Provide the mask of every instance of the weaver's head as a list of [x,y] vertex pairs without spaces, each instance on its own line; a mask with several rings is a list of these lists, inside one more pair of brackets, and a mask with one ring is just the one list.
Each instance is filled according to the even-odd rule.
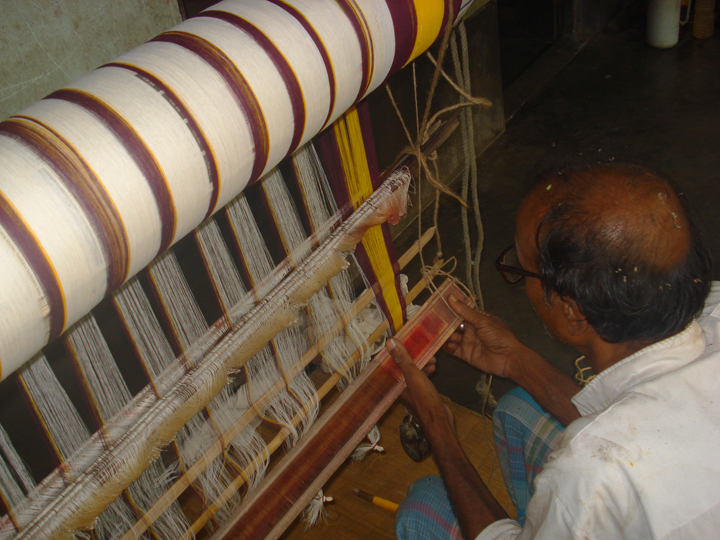
[[539,274],[540,278],[527,278],[527,293],[539,314],[551,331],[557,322],[551,307],[555,299],[569,300],[603,340],[608,343],[644,342],[649,343],[663,339],[684,329],[702,308],[710,287],[711,273],[711,256],[697,218],[667,180],[644,168],[632,165],[605,166],[561,171],[543,176],[520,208],[517,220],[516,246],[523,268]]

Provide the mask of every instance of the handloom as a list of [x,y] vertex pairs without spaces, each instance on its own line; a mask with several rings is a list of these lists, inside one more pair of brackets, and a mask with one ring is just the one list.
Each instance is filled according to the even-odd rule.
[[[289,454],[293,467],[284,463],[274,469],[263,486],[250,496],[236,517],[213,537],[218,540],[226,539],[278,538],[294,516],[292,512],[295,501],[305,499],[325,483],[362,437],[399,396],[405,385],[401,371],[384,349],[359,376],[352,392],[348,389],[333,405],[328,415],[324,415]],[[396,336],[406,347],[419,366],[423,368],[461,321],[451,308],[447,299],[453,294],[460,299],[464,299],[464,294],[451,280],[447,280],[417,314],[416,318],[401,329]],[[308,486],[307,477],[314,478],[314,483]],[[343,420],[338,422],[331,419],[339,415]],[[316,450],[322,446],[322,453]]]
[[[11,443],[19,430],[0,430],[0,489],[6,515],[0,525],[0,538],[66,538],[88,529],[98,538],[184,538],[221,523],[262,478],[272,446],[297,441],[317,417],[318,394],[303,369],[317,355],[338,380],[350,381],[356,372],[351,357],[363,363],[368,339],[353,321],[362,307],[354,305],[346,254],[353,252],[393,332],[403,326],[404,302],[397,279],[399,268],[386,228],[370,227],[400,216],[409,173],[399,166],[383,185],[371,172],[373,158],[363,108],[346,110],[429,46],[464,7],[459,1],[225,1],[23,110],[0,125],[0,298],[0,363],[3,378],[10,377],[24,400],[29,421],[41,435],[20,442],[48,459],[31,473]],[[190,523],[176,501],[182,496],[199,499],[203,510]],[[266,443],[259,432],[260,422],[279,426],[277,442]],[[202,263],[190,268],[188,252]],[[309,139],[330,126],[313,144]]]

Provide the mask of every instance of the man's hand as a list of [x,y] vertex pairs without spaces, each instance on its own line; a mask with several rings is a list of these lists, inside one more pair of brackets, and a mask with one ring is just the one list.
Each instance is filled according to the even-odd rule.
[[471,308],[451,296],[449,300],[453,310],[466,321],[465,332],[454,332],[442,348],[446,351],[487,373],[509,378],[525,389],[535,400],[552,414],[565,426],[581,416],[571,399],[581,389],[571,378],[553,366],[538,354],[522,344],[502,321],[494,315]]
[[403,345],[394,338],[389,338],[386,344],[386,348],[403,373],[408,389],[403,395],[411,411],[426,432],[433,429],[437,426],[448,423],[452,426],[452,416],[434,386],[426,376],[435,371],[435,361],[434,357],[422,371],[418,368]]
[[428,377],[433,374],[436,370],[437,364],[437,360],[435,356],[433,356],[422,369],[421,371]]
[[443,478],[451,501],[465,538],[473,539],[490,523],[508,517],[483,482],[462,448],[453,427],[452,418],[440,395],[427,377],[415,364],[402,344],[391,338],[386,342],[386,348],[401,369],[407,383],[410,405],[414,410],[413,414],[419,421],[423,428],[438,467]]
[[499,318],[489,313],[476,310],[457,300],[454,296],[450,296],[450,305],[455,312],[467,322],[464,332],[454,332],[443,347],[445,351],[463,360],[487,373],[504,377],[512,377],[513,361],[525,347]]

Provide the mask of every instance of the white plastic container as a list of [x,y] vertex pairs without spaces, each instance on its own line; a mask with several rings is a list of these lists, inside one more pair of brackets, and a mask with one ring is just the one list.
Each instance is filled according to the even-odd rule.
[[679,36],[681,5],[681,0],[649,0],[647,12],[647,41],[649,45],[658,48],[671,48],[677,44]]

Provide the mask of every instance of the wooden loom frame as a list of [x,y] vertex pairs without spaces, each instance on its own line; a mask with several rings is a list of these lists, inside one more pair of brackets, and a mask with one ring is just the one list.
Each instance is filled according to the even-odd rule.
[[[288,453],[282,463],[271,472],[260,488],[250,495],[234,518],[213,536],[213,540],[244,540],[277,539],[300,513],[397,398],[406,386],[402,374],[384,349],[313,426],[300,443]],[[419,367],[423,367],[462,321],[449,306],[447,299],[451,294],[467,301],[466,294],[449,278],[409,322],[395,336],[404,344]],[[315,451],[319,446],[323,452]]]
[[[141,515],[129,531],[123,536],[123,540],[128,540],[148,530],[163,511],[185,491],[198,477],[206,467],[205,462],[213,459],[224,452],[228,442],[248,426],[255,416],[254,411],[250,410],[239,418],[232,427],[220,435],[211,447],[198,462],[183,473],[180,477],[150,510]],[[289,434],[289,430],[285,428],[280,430],[268,444],[267,449],[244,470],[240,471],[236,479],[216,501],[208,501],[204,512],[180,538],[191,538],[205,526],[214,516],[218,509],[224,505],[243,485],[248,474],[257,468],[260,462],[281,446]],[[372,291],[366,291],[340,319],[333,328],[316,343],[286,374],[292,377],[302,371],[347,323],[348,318],[359,312],[370,303],[373,297]],[[424,146],[423,151],[432,151],[442,144],[457,126],[457,117],[451,117],[441,128],[436,130]],[[357,352],[349,358],[344,367],[317,391],[319,399],[325,396],[342,377],[346,369],[351,369],[361,356],[361,352]],[[398,267],[403,268],[433,236],[435,229],[430,229],[398,261]],[[413,170],[417,167],[415,156],[407,154],[399,158],[383,175],[384,179],[393,171],[403,167]],[[283,385],[279,381],[265,393],[257,405],[262,406],[270,401]],[[387,330],[387,323],[382,323],[368,339],[366,343],[373,343]],[[410,301],[425,288],[421,281],[408,296],[406,300]],[[298,424],[301,418],[295,417],[292,424]],[[29,530],[26,528],[19,533],[22,537]]]
[[[246,413],[239,417],[231,427],[223,433],[199,460],[180,476],[158,501],[146,512],[121,539],[130,540],[144,533],[152,524],[199,476],[205,469],[208,463],[223,453],[229,442],[243,430],[256,416],[255,409],[249,409]],[[209,501],[205,510],[191,525],[182,539],[191,539],[212,519],[215,514],[245,483],[244,479],[252,473],[262,460],[268,458],[283,445],[290,432],[287,428],[281,428],[267,445],[267,450],[249,465],[233,482],[217,500]],[[344,327],[353,313],[360,313],[374,298],[373,290],[366,290],[340,318],[330,330],[325,334],[286,372],[288,376],[293,377],[303,370]],[[430,228],[402,255],[398,258],[398,269],[403,269],[434,236],[435,228]],[[362,348],[376,342],[388,328],[388,321],[383,321],[373,332],[366,341],[344,364],[345,371],[351,369],[362,357]],[[318,399],[323,399],[343,377],[341,370],[332,375],[317,391]],[[272,400],[275,395],[285,384],[279,381],[267,390],[257,405],[263,407]],[[424,277],[408,293],[406,300],[411,303],[428,285]],[[301,418],[297,414],[293,420],[293,425],[299,425]]]
[[[130,540],[145,532],[152,524],[199,476],[206,468],[205,464],[223,453],[229,442],[243,430],[255,417],[254,409],[250,409],[216,440],[203,457],[187,470],[120,540]],[[181,540],[191,540],[213,518],[215,514],[243,485],[246,477],[250,475],[263,459],[267,459],[283,445],[290,433],[289,428],[281,428],[267,445],[266,451],[242,471],[218,499],[208,502],[204,511],[191,525]],[[340,318],[330,330],[325,334],[298,360],[286,374],[293,377],[303,370],[347,324],[349,318],[363,310],[374,298],[373,290],[366,290]],[[457,112],[435,130],[422,148],[423,153],[430,153],[438,149],[450,136],[459,124]],[[398,269],[402,270],[427,244],[435,234],[435,227],[430,227],[398,260]],[[377,341],[389,328],[387,321],[383,321],[356,352],[350,356],[344,365],[342,371],[350,370],[362,356],[362,349]],[[386,171],[380,179],[385,179],[390,173],[406,166],[412,174],[418,167],[417,159],[411,154],[402,154]],[[318,400],[322,400],[344,376],[338,370],[317,391]],[[284,385],[279,380],[267,391],[256,405],[264,408]],[[428,285],[427,278],[423,277],[408,293],[405,301],[412,302]],[[318,489],[308,494],[306,503],[297,503],[292,519],[282,521],[285,529],[317,493]],[[294,427],[300,423],[301,417],[297,414],[292,420]],[[350,451],[364,438],[368,427]],[[395,401],[396,396],[384,407],[383,412]],[[455,295],[464,298],[465,294],[458,290]],[[333,471],[343,462],[344,458],[338,462]],[[247,506],[247,500],[242,507]]]

